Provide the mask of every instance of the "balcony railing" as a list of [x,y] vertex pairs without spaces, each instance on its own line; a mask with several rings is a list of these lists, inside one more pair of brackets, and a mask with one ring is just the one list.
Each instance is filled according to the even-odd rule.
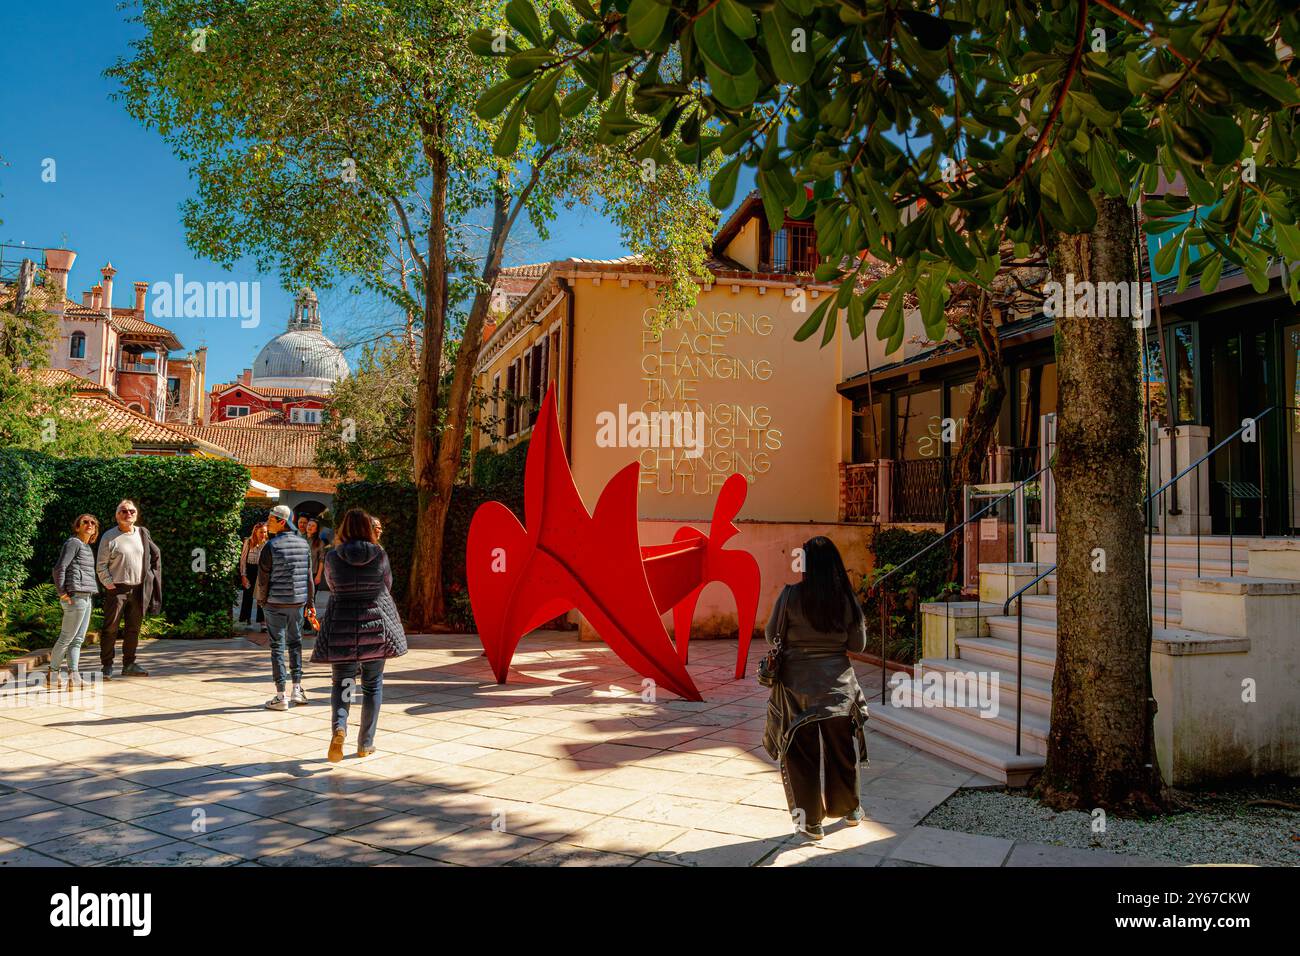
[[155,374],[158,370],[158,366],[152,362],[131,362],[123,361],[119,363],[118,371],[122,372]]
[[874,462],[867,463],[849,463],[844,465],[842,479],[843,509],[843,520],[847,522],[873,522],[878,520],[879,506],[877,483],[878,479],[878,465]]

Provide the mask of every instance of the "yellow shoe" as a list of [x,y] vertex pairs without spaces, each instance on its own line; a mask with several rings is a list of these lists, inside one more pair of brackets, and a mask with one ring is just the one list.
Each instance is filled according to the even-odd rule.
[[357,758],[363,758],[375,753],[375,748],[372,747],[368,748],[364,748],[359,746],[356,754]]
[[335,730],[332,736],[327,756],[328,762],[335,763],[341,762],[343,758],[343,747],[345,739],[345,730]]

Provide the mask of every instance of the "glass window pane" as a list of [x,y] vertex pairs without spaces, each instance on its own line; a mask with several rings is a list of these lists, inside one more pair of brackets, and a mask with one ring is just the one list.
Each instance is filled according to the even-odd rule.
[[882,457],[879,451],[879,437],[883,433],[882,404],[878,398],[871,408],[870,416],[866,402],[860,400],[855,402],[853,410],[853,437],[852,460],[856,463],[874,461]]
[[941,391],[937,388],[900,395],[896,398],[895,457],[905,460],[936,458],[942,456],[941,428],[942,418]]

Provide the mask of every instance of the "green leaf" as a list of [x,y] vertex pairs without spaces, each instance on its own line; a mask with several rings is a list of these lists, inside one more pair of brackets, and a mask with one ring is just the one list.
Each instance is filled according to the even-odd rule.
[[779,230],[784,225],[785,215],[785,206],[780,195],[780,189],[772,173],[761,170],[756,174],[756,179],[769,227],[774,231]]
[[[713,5],[693,25],[691,35],[704,58],[720,74],[734,78],[740,78],[753,72],[755,60],[747,45],[727,26],[718,5]],[[710,82],[714,82],[714,70],[709,70]]]
[[713,95],[725,106],[732,109],[744,109],[752,105],[758,92],[758,79],[756,71],[752,69],[742,76],[732,76],[724,72],[711,61],[706,60],[706,70]]
[[[793,85],[801,85],[808,82],[813,72],[814,62],[809,45],[810,40],[808,28],[802,25],[778,2],[769,10],[761,14],[763,25],[763,39],[773,70],[781,82]],[[796,51],[796,44],[801,48]]]
[[559,137],[561,129],[561,123],[558,103],[553,97],[547,107],[534,118],[534,126],[538,142],[544,145],[549,145],[555,142]]
[[558,82],[565,71],[561,68],[552,71],[536,82],[525,101],[527,112],[531,115],[539,114],[555,101],[555,93]]
[[754,38],[757,34],[757,27],[752,13],[744,6],[735,0],[718,0],[718,4],[723,20],[731,31],[738,37],[744,39]]
[[1221,256],[1215,255],[1207,260],[1199,280],[1199,287],[1205,293],[1213,293],[1217,287],[1222,271],[1224,261]]
[[671,7],[654,0],[633,0],[627,12],[627,36],[637,48],[648,49],[661,34],[666,23]]
[[729,207],[733,201],[738,180],[739,171],[742,164],[742,157],[736,157],[721,167],[711,180],[709,188],[710,199],[715,207],[721,210]]
[[794,337],[795,341],[804,341],[816,332],[820,327],[833,299],[828,297],[816,307],[809,317],[796,331]]
[[506,15],[508,22],[535,46],[540,46],[544,43],[545,37],[537,13],[530,0],[511,0],[506,9]]
[[514,155],[518,147],[521,125],[524,109],[524,103],[521,99],[514,104],[504,120],[500,131],[493,144],[493,154],[499,157],[506,158]]
[[504,111],[514,97],[530,83],[530,77],[520,77],[506,80],[490,88],[480,95],[475,106],[476,113],[483,119],[492,119]]
[[1158,250],[1153,260],[1153,264],[1157,272],[1162,275],[1168,275],[1173,272],[1178,254],[1182,244],[1182,235],[1176,240],[1172,238],[1163,244]]
[[565,98],[560,109],[562,117],[572,118],[582,113],[594,96],[596,91],[591,87],[584,86],[569,93]]
[[886,353],[894,352],[902,343],[904,329],[903,314],[903,291],[895,290],[890,293],[890,298],[882,314],[877,326],[877,339],[887,342]]
[[950,221],[945,218],[943,222],[943,247],[951,262],[964,272],[968,273],[976,267],[976,257],[971,253],[964,240],[957,232]]
[[942,19],[931,14],[908,10],[899,10],[896,14],[924,49],[935,51],[944,49],[953,34],[950,26]]

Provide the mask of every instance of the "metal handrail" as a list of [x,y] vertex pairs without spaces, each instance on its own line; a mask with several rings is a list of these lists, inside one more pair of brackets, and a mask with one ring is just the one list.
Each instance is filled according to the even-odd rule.
[[1052,467],[1046,465],[1030,476],[1016,483],[1012,489],[997,497],[990,500],[987,504],[937,539],[889,570],[882,576],[873,582],[870,587],[874,589],[915,560],[949,538],[1002,501],[1013,496],[1025,486],[1036,479]]
[[[1234,432],[1147,496],[1144,503],[1148,505],[1157,497],[1183,477],[1195,470],[1213,455],[1271,412],[1277,406],[1269,406],[1249,420],[1251,425],[1244,424]],[[1016,754],[1021,755],[1023,659],[1023,605],[1017,604],[1017,687]],[[1003,616],[1008,616],[1011,604],[1048,576],[1057,570],[1058,564],[1054,563],[1007,598],[1003,605]],[[1168,591],[1166,565],[1166,597]],[[1232,556],[1230,551],[1229,563],[1231,568]],[[1199,542],[1199,519],[1198,515],[1198,538]],[[1199,549],[1198,545],[1198,571],[1199,567]],[[1261,485],[1261,498],[1264,491]],[[1151,625],[1155,626],[1152,618]]]
[[941,536],[899,564],[892,568],[869,586],[869,591],[880,596],[880,651],[881,673],[881,702],[885,703],[887,688],[886,637],[886,621],[888,613],[886,605],[885,593],[880,586],[890,577],[964,528],[977,518],[983,515],[999,503],[1023,491],[1025,486],[1037,479],[1052,468],[1050,463],[1041,468],[1032,475],[1015,483],[1010,490],[992,500]]
[[1243,425],[1213,448],[1209,450],[1194,462],[1185,468],[1154,491],[1145,500],[1149,502],[1176,482],[1198,467],[1214,454],[1264,417],[1278,406],[1269,406],[1249,420],[1252,424],[1251,426]]

